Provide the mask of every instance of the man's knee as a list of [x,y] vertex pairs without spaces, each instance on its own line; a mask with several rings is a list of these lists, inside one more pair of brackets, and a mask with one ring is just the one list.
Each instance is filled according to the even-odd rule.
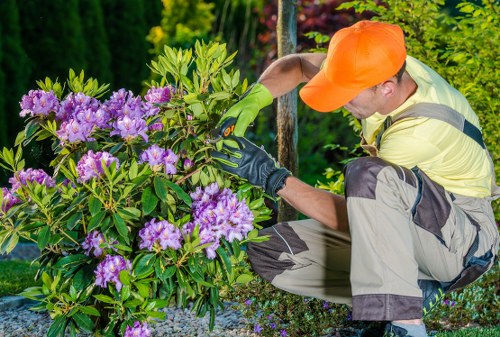
[[299,237],[287,223],[283,223],[264,229],[259,232],[259,236],[266,236],[270,237],[267,241],[255,243],[248,243],[247,252],[253,270],[264,279],[271,283],[274,277],[293,267],[295,263],[288,259],[280,259],[283,253],[296,254],[307,249],[307,245]]

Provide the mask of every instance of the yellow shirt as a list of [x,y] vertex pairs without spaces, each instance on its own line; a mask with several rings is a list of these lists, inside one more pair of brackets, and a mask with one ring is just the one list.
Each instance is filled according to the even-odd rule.
[[[492,170],[486,150],[482,149],[475,141],[454,127],[445,122],[431,118],[418,117],[420,118],[406,118],[396,123],[386,130],[382,136],[379,152],[379,157],[395,164],[408,168],[417,166],[428,175],[430,179],[438,183],[450,192],[473,197],[486,197],[491,195]],[[445,80],[429,67],[412,57],[408,55],[406,69],[409,74],[418,85],[416,92],[401,106],[388,115],[394,117],[406,108],[416,103],[423,102],[435,103],[447,105],[463,115],[472,124],[480,128],[478,117],[472,109],[464,96],[448,84]],[[387,115],[375,114],[362,121],[363,136],[368,144],[375,145],[377,135]]]

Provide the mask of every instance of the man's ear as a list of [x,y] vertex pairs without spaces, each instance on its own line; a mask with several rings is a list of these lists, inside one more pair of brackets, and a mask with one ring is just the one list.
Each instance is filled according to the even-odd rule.
[[396,91],[397,87],[397,83],[391,79],[382,83],[379,87],[379,89],[383,96],[387,98],[393,95]]

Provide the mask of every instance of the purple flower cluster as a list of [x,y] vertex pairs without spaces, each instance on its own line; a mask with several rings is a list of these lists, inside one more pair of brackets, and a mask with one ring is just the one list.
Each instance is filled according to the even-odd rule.
[[154,104],[159,104],[166,103],[170,101],[173,93],[174,92],[173,88],[169,86],[165,87],[160,87],[158,88],[154,86],[149,89],[144,97],[146,101],[147,101]]
[[245,200],[239,201],[234,193],[229,189],[220,190],[216,182],[209,185],[204,189],[198,187],[195,192],[191,193],[191,198],[193,199],[192,210],[193,220],[183,227],[183,231],[190,235],[198,224],[199,228],[199,234],[202,244],[213,243],[206,250],[206,256],[212,259],[216,257],[216,250],[220,244],[220,239],[225,238],[229,243],[236,239],[241,240],[246,237],[249,231],[253,229],[253,224],[254,216],[246,204]]
[[13,193],[6,188],[2,186],[2,192],[3,196],[0,209],[2,213],[7,213],[9,209],[13,207],[13,206],[21,201],[20,199],[16,197]]
[[20,115],[22,118],[28,115],[35,116],[48,116],[50,112],[54,112],[58,111],[59,107],[59,100],[55,95],[53,91],[47,92],[40,90],[29,90],[28,95],[24,95],[20,103],[21,110]]
[[106,255],[103,261],[99,263],[95,271],[96,279],[96,285],[103,287],[107,287],[108,282],[115,284],[117,290],[120,291],[122,287],[122,284],[119,278],[120,271],[126,270],[131,271],[132,267],[130,261],[119,255],[114,256],[110,255]]
[[109,167],[115,161],[117,170],[119,167],[119,162],[117,158],[113,157],[110,153],[106,152],[99,152],[95,153],[90,149],[87,154],[83,155],[77,164],[76,169],[79,176],[79,181],[86,182],[94,177],[99,177],[104,174],[103,163],[105,167]]
[[155,104],[168,102],[171,98],[174,89],[168,86],[160,88],[152,87],[145,96],[146,102],[139,96],[134,96],[132,92],[122,89],[114,92],[110,98],[103,103],[94,98],[81,93],[70,93],[60,102],[54,93],[41,90],[30,90],[28,95],[24,95],[20,103],[21,111],[20,116],[24,117],[28,115],[35,116],[48,116],[51,112],[55,112],[55,119],[61,123],[56,135],[62,143],[84,141],[93,141],[92,134],[99,129],[111,129],[110,136],[118,135],[128,141],[139,136],[148,141],[147,131],[162,130],[163,126],[161,122],[156,122],[148,128],[146,118],[159,114],[159,109]]
[[171,149],[164,149],[159,147],[159,146],[155,144],[151,146],[140,155],[140,162],[149,164],[153,171],[158,172],[163,166],[166,174],[173,174],[177,173],[176,165],[179,158]]
[[69,93],[60,105],[60,109],[56,113],[56,119],[62,122],[57,133],[58,138],[63,142],[92,141],[95,139],[90,136],[97,128],[107,128],[107,124],[108,116],[106,111],[101,108],[101,103],[96,99],[81,93]]
[[146,123],[146,118],[158,114],[159,108],[154,106],[152,103],[143,101],[140,96],[134,96],[132,92],[121,89],[118,91],[113,93],[109,100],[108,100],[103,104],[105,109],[109,113],[112,130],[110,136],[119,135],[127,141],[135,138],[141,136],[144,140],[148,141],[148,137],[145,132],[149,130]]
[[87,236],[82,244],[82,247],[84,250],[85,255],[90,256],[92,252],[94,256],[97,257],[101,256],[104,248],[112,247],[112,245],[118,243],[116,240],[110,243],[105,238],[103,234],[97,231],[91,231]]
[[181,231],[173,225],[167,221],[163,220],[156,222],[156,219],[153,219],[146,223],[144,228],[139,231],[139,235],[141,239],[140,243],[139,248],[146,248],[150,251],[152,251],[156,243],[162,250],[169,248],[176,250],[182,247],[182,243],[183,237]]
[[150,337],[151,335],[151,331],[148,326],[147,323],[145,323],[141,325],[139,321],[135,321],[133,327],[127,326],[127,327],[125,331],[124,337]]
[[23,186],[25,186],[29,183],[37,183],[41,185],[45,185],[47,187],[55,187],[56,185],[55,180],[47,174],[44,170],[40,169],[36,169],[28,168],[29,169],[19,171],[12,176],[9,180],[12,186],[11,192],[14,192]]

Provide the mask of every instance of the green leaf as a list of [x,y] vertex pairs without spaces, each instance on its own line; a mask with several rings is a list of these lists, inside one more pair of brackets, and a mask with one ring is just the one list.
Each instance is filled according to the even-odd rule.
[[149,296],[150,289],[150,285],[148,284],[138,282],[134,283],[134,284],[138,291],[141,297],[146,298],[150,297]]
[[68,220],[66,224],[66,226],[69,230],[73,230],[76,226],[78,222],[79,221],[80,221],[82,217],[82,213],[80,212],[76,212],[78,213],[74,213]]
[[125,240],[128,245],[130,241],[129,238],[129,232],[124,220],[121,218],[119,214],[115,213],[113,213],[113,221],[117,230],[121,237]]
[[129,271],[125,270],[122,270],[119,275],[119,278],[123,285],[127,285],[126,286],[130,285],[130,276]]
[[109,296],[101,294],[97,294],[99,295],[94,295],[95,298],[100,301],[106,303],[110,304],[114,304],[116,301],[112,298]]
[[89,332],[93,332],[94,327],[94,323],[93,322],[88,315],[85,314],[80,312],[78,312],[72,317],[77,326],[85,331]]
[[143,212],[145,215],[149,214],[156,208],[158,201],[158,199],[150,187],[147,187],[143,192],[141,197],[142,207]]
[[100,200],[93,196],[91,196],[88,201],[88,204],[89,210],[92,216],[96,215],[101,209],[102,208],[102,204],[100,201]]
[[188,193],[187,193],[178,185],[169,180],[165,180],[165,182],[168,186],[168,187],[172,189],[183,202],[191,208],[192,200]]
[[129,308],[134,308],[142,304],[143,302],[143,300],[137,299],[133,299],[129,300],[124,303],[124,307]]
[[87,228],[87,232],[89,232],[99,227],[101,223],[105,217],[106,216],[106,212],[104,211],[100,211],[92,217],[89,223]]
[[135,260],[133,269],[135,276],[139,279],[147,277],[154,271],[154,265],[156,257],[156,255],[154,254],[147,254]]
[[64,257],[57,261],[57,262],[54,266],[54,268],[59,269],[66,269],[85,263],[86,263],[91,260],[90,259],[89,257],[83,254],[77,254],[73,255],[69,255]]
[[216,251],[220,257],[221,257],[225,267],[227,274],[230,275],[232,271],[232,265],[231,261],[224,248],[220,247],[219,246]]
[[50,227],[48,226],[44,226],[40,231],[38,234],[37,241],[38,248],[41,250],[43,250],[46,246],[50,238]]
[[94,316],[101,316],[100,312],[94,307],[90,306],[82,306],[81,308],[80,306],[80,311],[85,314],[87,315]]
[[154,181],[154,186],[156,194],[161,200],[165,202],[167,201],[168,193],[168,186],[167,182],[168,180],[163,177],[159,176],[155,176]]
[[64,316],[59,316],[54,320],[49,329],[47,333],[47,337],[51,337],[64,336],[64,332],[68,322],[67,318]]
[[252,275],[248,274],[242,274],[238,276],[236,280],[236,283],[245,284],[249,283],[254,277]]

